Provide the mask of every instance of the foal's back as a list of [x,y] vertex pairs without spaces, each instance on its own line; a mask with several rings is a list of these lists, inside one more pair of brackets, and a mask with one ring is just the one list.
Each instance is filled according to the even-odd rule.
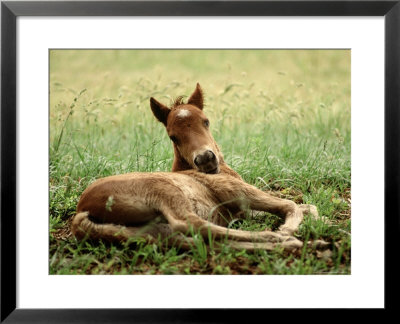
[[77,207],[77,213],[88,212],[92,220],[98,223],[112,223],[126,225],[143,224],[163,215],[164,208],[178,212],[190,211],[207,220],[219,202],[211,188],[213,181],[207,181],[207,177],[213,177],[213,175],[200,175],[200,180],[196,175],[197,171],[185,171],[183,172],[176,172],[132,173],[112,176],[100,179],[91,184],[83,193]]

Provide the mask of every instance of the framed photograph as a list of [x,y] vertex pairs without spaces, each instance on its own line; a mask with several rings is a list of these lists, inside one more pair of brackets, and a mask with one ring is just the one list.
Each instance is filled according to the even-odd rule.
[[394,240],[399,234],[399,113],[400,1],[127,1],[123,2],[5,1],[1,5],[1,320],[7,323],[32,322],[215,322],[234,321],[238,312],[265,312],[270,309],[351,308],[393,309],[394,301],[389,297],[399,282],[393,273]]

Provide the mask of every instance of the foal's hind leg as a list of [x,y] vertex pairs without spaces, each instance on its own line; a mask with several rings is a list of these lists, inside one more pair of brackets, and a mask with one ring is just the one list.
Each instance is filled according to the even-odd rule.
[[[302,242],[292,237],[284,237],[277,235],[273,235],[270,243],[266,232],[261,232],[262,242],[246,241],[227,240],[226,244],[235,249],[251,251],[258,250],[273,250],[278,246],[279,246],[287,250],[291,250],[302,247]],[[195,247],[194,239],[180,232],[174,232],[169,224],[153,224],[157,225],[151,229],[146,231],[146,234],[152,236],[152,242],[156,237],[160,238],[169,246],[174,246],[184,250],[189,250]],[[207,223],[207,230],[200,230],[200,232],[205,239],[208,240],[208,230],[215,231],[215,226],[211,230],[208,226],[211,224]],[[222,229],[223,237],[232,236],[227,234],[227,229],[223,227]],[[252,239],[257,240],[256,236],[252,235]],[[238,231],[242,234],[246,231]],[[218,243],[215,247],[218,251]],[[233,237],[237,238],[234,232]]]
[[[192,203],[185,196],[175,195],[176,188],[170,191],[163,190],[164,199],[158,201],[157,210],[162,213],[174,232],[187,234],[191,226],[196,232],[198,231],[206,240],[210,234],[213,238],[247,242],[250,244],[254,242],[266,242],[284,245],[287,243],[289,248],[302,246],[302,242],[284,233],[284,235],[270,231],[257,232],[231,229],[217,225],[200,217],[193,209]],[[261,202],[259,210],[263,210],[265,203],[265,197],[260,197],[259,193],[266,194],[247,184],[240,180],[232,181],[220,181],[216,176],[217,183],[213,191],[219,201],[230,201],[227,207],[236,209],[242,205],[239,201],[244,199],[248,201],[253,205],[257,205],[259,199]],[[293,210],[298,212],[302,216],[301,212],[293,202],[287,201],[283,206],[281,200],[267,195],[268,210],[276,209],[277,212],[284,210],[289,220]],[[257,194],[254,198],[254,190],[257,190]],[[276,203],[275,199],[281,203]],[[225,176],[222,180],[226,180]],[[297,228],[295,223],[293,226]]]
[[277,233],[269,231],[256,232],[231,229],[214,224],[201,218],[189,210],[164,208],[162,211],[171,226],[172,230],[178,232],[186,234],[189,232],[190,227],[191,227],[200,233],[203,238],[207,239],[211,233],[212,238],[221,239],[228,239],[228,244],[235,248],[250,250],[259,249],[264,249],[269,250],[275,248],[276,244],[288,249],[299,248],[302,246],[302,242],[293,237],[283,236]]
[[117,243],[130,241],[132,239],[143,238],[148,243],[158,243],[160,239],[169,246],[176,246],[183,249],[188,250],[194,245],[193,239],[185,236],[183,234],[174,232],[169,224],[159,223],[151,223],[140,226],[126,226],[118,224],[108,223],[96,223],[91,220],[88,212],[81,212],[74,216],[71,223],[71,230],[75,237],[79,239],[83,239],[86,238],[94,240],[100,239],[111,242]]

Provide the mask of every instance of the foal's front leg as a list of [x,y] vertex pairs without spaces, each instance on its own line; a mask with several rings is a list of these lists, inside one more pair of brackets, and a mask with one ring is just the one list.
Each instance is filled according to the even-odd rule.
[[284,217],[285,220],[283,225],[279,227],[280,232],[288,235],[292,235],[298,228],[303,219],[303,211],[297,204],[292,201],[285,199],[275,197],[268,194],[252,186],[252,189],[248,190],[252,193],[247,197],[249,200],[249,204],[251,209],[270,212]]
[[246,189],[248,194],[247,198],[249,198],[250,208],[258,210],[265,211],[280,215],[285,217],[285,221],[283,225],[280,226],[280,232],[285,234],[292,235],[298,228],[303,219],[304,214],[310,214],[315,219],[319,218],[318,212],[316,206],[307,204],[298,205],[292,201],[285,199],[275,197],[256,188],[250,185]]
[[[287,235],[292,235],[298,228],[303,218],[303,211],[307,210],[307,208],[300,207],[292,201],[275,197],[252,186],[240,180],[231,178],[227,184],[219,188],[217,194],[222,201],[236,200],[238,205],[241,207],[247,207],[253,210],[265,211],[285,217],[285,222],[280,228],[280,232]],[[312,208],[308,208],[308,209],[317,210],[313,205]],[[310,206],[312,205],[303,205],[306,206]]]

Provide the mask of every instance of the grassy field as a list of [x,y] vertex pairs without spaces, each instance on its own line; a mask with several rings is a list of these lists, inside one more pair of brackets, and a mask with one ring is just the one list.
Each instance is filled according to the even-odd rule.
[[[350,50],[267,50],[232,51],[202,50],[134,50],[81,51],[67,50],[50,51],[50,143],[49,270],[51,274],[349,274],[351,262],[351,185],[350,154],[351,150],[350,107]],[[263,190],[299,203],[316,204],[320,214],[329,218],[329,222],[305,218],[296,236],[305,242],[320,239],[330,242],[326,250],[316,250],[306,245],[291,255],[281,250],[248,252],[233,250],[226,246],[219,252],[210,248],[196,235],[196,247],[186,252],[166,247],[163,243],[147,245],[141,239],[129,244],[114,245],[101,242],[76,241],[69,232],[68,222],[74,214],[80,194],[91,182],[101,177],[135,171],[145,172],[170,171],[173,155],[172,146],[161,123],[156,121],[150,109],[149,100],[151,96],[168,105],[178,95],[190,95],[198,81],[205,91],[206,103],[205,112],[211,123],[211,132],[224,153],[226,162],[248,182]],[[252,230],[275,229],[282,223],[278,217],[263,212],[250,219],[233,223],[232,227]]]

